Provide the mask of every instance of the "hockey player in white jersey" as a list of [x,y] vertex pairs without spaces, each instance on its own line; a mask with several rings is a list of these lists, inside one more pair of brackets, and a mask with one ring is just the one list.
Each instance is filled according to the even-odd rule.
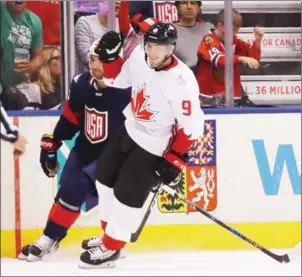
[[[104,233],[99,246],[81,253],[79,266],[83,268],[108,267],[113,267],[119,256],[120,251],[130,239],[131,233],[135,232],[141,220],[141,210],[153,186],[160,182],[168,184],[175,180],[186,165],[185,153],[197,138],[203,134],[204,126],[204,115],[199,105],[199,88],[192,71],[183,63],[173,55],[177,38],[176,28],[171,23],[158,23],[153,25],[144,37],[144,43],[136,47],[129,58],[123,66],[121,72],[113,82],[105,80],[107,85],[121,88],[132,87],[132,94],[131,103],[124,109],[125,125],[116,137],[110,140],[99,158],[96,170],[96,182],[99,198],[100,217]],[[108,37],[107,47],[102,46],[99,55],[100,60],[116,60],[119,54],[117,50],[122,42],[121,36],[112,31],[104,35]]]

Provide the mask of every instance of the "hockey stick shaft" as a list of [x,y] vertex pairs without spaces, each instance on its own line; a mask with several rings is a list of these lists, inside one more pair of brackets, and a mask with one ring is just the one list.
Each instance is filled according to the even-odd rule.
[[150,203],[144,216],[139,227],[136,232],[131,234],[130,242],[136,242],[138,239],[149,217],[151,213],[152,208],[155,203],[155,200],[160,190],[159,191],[160,184],[155,191]]
[[256,242],[242,234],[240,232],[233,228],[229,226],[206,211],[197,205],[192,201],[186,198],[181,194],[177,192],[177,191],[166,185],[162,185],[161,188],[162,189],[168,193],[174,196],[176,196],[181,200],[189,205],[208,218],[222,227],[226,229],[241,239],[245,241],[274,259],[281,263],[287,263],[291,261],[291,260],[287,254],[283,255],[278,255],[270,251]]

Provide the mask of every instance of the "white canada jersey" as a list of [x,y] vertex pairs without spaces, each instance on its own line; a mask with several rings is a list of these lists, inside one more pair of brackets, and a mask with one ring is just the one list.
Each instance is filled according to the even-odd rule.
[[193,141],[203,134],[204,126],[204,114],[200,108],[198,84],[192,71],[182,62],[173,55],[173,64],[167,68],[157,71],[148,66],[145,59],[145,52],[142,44],[139,44],[134,50],[123,66],[120,73],[113,82],[106,80],[107,85],[122,88],[132,87],[132,92],[131,101],[124,111],[126,119],[125,124],[128,134],[136,143],[149,152],[158,156],[162,156],[171,142],[177,131],[183,128],[183,132]]

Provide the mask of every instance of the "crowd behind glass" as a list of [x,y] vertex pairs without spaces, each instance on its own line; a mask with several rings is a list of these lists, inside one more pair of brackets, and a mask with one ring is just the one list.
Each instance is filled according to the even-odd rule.
[[[0,5],[1,19],[1,46],[0,50],[1,68],[1,80],[0,84],[1,100],[5,108],[9,110],[38,109],[60,109],[66,93],[61,83],[62,63],[60,47],[61,37],[61,13],[60,1],[27,1],[23,2],[9,1],[2,1]],[[199,1],[177,1],[175,18],[171,18],[177,28],[179,37],[176,48],[175,55],[189,66],[196,75],[202,92],[204,85],[200,79],[197,66],[199,53],[203,36],[195,34],[205,34],[214,29],[219,30],[220,26],[217,22],[217,18],[222,18],[224,14],[208,15],[203,14],[203,8]],[[74,42],[75,56],[75,74],[89,70],[89,47],[95,40],[100,38],[108,29],[108,19],[109,5],[108,1],[74,1]],[[129,1],[116,1],[115,8],[115,15],[117,22],[117,29],[124,34],[126,38],[122,56],[127,59],[134,47],[142,41],[143,35],[143,25],[138,32],[129,20]],[[268,22],[265,22],[264,17],[258,17],[253,23],[248,16],[241,16],[239,12],[234,24],[234,30],[235,36],[241,26],[256,27],[256,33],[254,28],[254,36],[257,41],[257,29],[260,48],[261,46],[261,29],[257,28],[257,23],[270,27],[275,19],[267,17]],[[257,74],[261,75],[266,70],[272,70],[265,62],[256,65],[254,61],[242,59],[238,64],[242,73],[248,71],[250,75]],[[224,106],[224,96],[222,92],[215,94],[214,92],[210,95],[201,95],[201,106],[207,107]],[[240,83],[240,88],[234,92],[237,106],[253,106],[246,93],[244,88]],[[295,64],[288,64],[282,68],[288,74],[295,70],[301,75],[301,68]],[[224,73],[222,69],[213,71],[213,78],[224,78]]]

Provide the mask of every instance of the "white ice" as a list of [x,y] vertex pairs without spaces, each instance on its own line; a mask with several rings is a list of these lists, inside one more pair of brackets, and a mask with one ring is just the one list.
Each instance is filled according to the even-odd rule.
[[[134,254],[127,254],[126,259],[118,261],[115,268],[107,269],[82,269],[78,268],[79,257],[68,257],[64,256],[58,252],[47,260],[31,263],[14,259],[1,259],[1,276],[152,276],[252,276],[301,276],[301,259],[299,259],[287,264],[281,264],[259,251],[249,251],[243,252],[235,251],[231,252],[223,251],[204,251],[200,252],[156,253]],[[276,253],[284,253],[286,250],[281,250]]]

